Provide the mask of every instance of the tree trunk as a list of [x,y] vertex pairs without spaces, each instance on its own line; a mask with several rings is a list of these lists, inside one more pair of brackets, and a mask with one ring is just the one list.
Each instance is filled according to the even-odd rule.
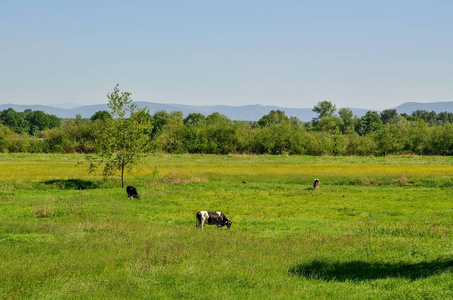
[[124,188],[124,164],[122,164],[121,169],[121,174],[122,188]]

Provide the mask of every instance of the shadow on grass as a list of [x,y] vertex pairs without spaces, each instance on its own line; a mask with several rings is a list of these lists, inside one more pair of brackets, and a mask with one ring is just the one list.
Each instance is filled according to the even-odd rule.
[[328,281],[356,281],[373,280],[389,278],[402,278],[411,280],[415,280],[446,272],[453,272],[453,259],[440,259],[434,261],[415,263],[372,263],[360,261],[340,262],[328,262],[315,260],[309,263],[296,265],[289,269],[289,274],[297,276]]
[[99,187],[99,185],[98,184],[92,181],[85,180],[79,179],[64,179],[66,180],[59,179],[55,179],[57,180],[52,180],[44,181],[43,183],[47,185],[52,186],[58,189],[67,190],[76,190],[95,189]]

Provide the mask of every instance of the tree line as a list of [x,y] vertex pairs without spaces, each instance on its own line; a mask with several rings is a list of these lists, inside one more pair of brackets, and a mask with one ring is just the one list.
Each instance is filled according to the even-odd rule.
[[[418,110],[410,114],[399,114],[393,109],[387,109],[380,112],[369,111],[362,117],[355,116],[351,110],[346,108],[337,109],[335,105],[329,101],[320,101],[313,107],[316,117],[309,122],[303,122],[295,117],[288,117],[284,111],[273,110],[256,122],[234,121],[218,112],[206,116],[199,113],[192,113],[185,116],[179,111],[158,111],[151,115],[147,109],[126,111],[121,115],[112,111],[98,111],[87,120],[78,115],[72,119],[64,119],[39,111],[26,110],[22,112],[17,112],[10,108],[0,112],[0,152],[67,153],[101,154],[106,148],[104,141],[109,140],[105,133],[120,135],[126,132],[125,126],[132,126],[127,135],[122,136],[125,147],[133,147],[125,142],[143,133],[139,152],[189,153],[212,154],[270,154],[309,155],[378,155],[401,154],[436,155],[453,155],[453,113]],[[113,133],[110,129],[113,125],[120,126]],[[120,119],[126,122],[119,124],[114,121]]]

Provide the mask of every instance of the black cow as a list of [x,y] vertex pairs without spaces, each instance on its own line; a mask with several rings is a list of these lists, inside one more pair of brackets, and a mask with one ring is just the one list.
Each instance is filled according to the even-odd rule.
[[209,225],[217,225],[217,229],[226,225],[229,230],[233,221],[228,220],[226,216],[221,212],[207,211],[198,211],[196,215],[197,222],[196,225],[197,228],[201,227],[203,230],[203,228],[206,223]]
[[128,198],[138,198],[136,199],[140,198],[140,196],[137,191],[137,189],[133,186],[127,186],[126,189],[126,193],[127,191]]

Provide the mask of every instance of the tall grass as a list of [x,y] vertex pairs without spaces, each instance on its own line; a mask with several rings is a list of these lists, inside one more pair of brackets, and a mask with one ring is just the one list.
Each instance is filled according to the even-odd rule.
[[[451,181],[453,174],[452,160],[448,157],[396,157],[388,158],[256,156],[157,155],[147,157],[126,181],[139,189],[142,199],[128,199],[118,180],[114,178],[106,182],[87,174],[82,157],[75,155],[1,155],[0,160],[0,294],[0,298],[69,299],[191,299],[198,298],[257,299],[453,299],[453,207]],[[199,210],[221,210],[234,222],[230,231],[209,226],[202,231],[195,228],[195,213]],[[315,191],[310,189],[314,177],[321,179],[321,189]]]

